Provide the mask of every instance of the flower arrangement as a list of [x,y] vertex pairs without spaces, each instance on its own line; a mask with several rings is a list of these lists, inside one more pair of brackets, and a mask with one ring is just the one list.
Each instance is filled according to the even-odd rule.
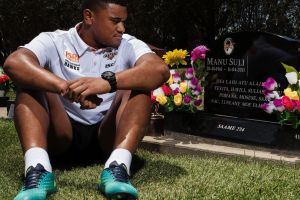
[[172,51],[168,51],[163,57],[165,63],[169,65],[170,68],[176,68],[174,69],[170,69],[170,76],[169,80],[160,87],[151,92],[151,101],[156,105],[163,106],[167,112],[174,111],[172,110],[179,111],[191,112],[193,113],[199,110],[203,110],[204,106],[204,95],[205,77],[207,76],[207,72],[205,70],[205,62],[204,62],[206,53],[209,49],[205,45],[200,45],[194,49],[191,53],[190,65],[188,65],[187,58],[190,54],[186,51],[188,50],[176,49]]
[[10,80],[8,76],[4,73],[3,69],[0,65],[0,90],[2,90],[6,91],[9,87],[9,80]]
[[283,94],[280,94],[280,91],[278,91],[278,83],[270,76],[262,85],[264,89],[264,93],[265,97],[269,102],[262,104],[262,108],[265,112],[270,113],[275,113],[278,117],[281,125],[286,124],[291,124],[296,130],[300,124],[300,102],[299,98],[300,94],[300,75],[298,71],[293,67],[282,63],[282,64],[286,71],[286,77],[289,84],[283,91]]

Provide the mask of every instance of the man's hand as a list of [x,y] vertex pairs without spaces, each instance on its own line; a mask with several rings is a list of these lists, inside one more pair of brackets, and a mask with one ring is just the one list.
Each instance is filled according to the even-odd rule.
[[62,96],[66,96],[64,95],[68,94],[69,88],[69,84],[68,82],[64,80],[59,80],[59,78],[56,82],[56,88],[55,86],[56,90],[56,93],[60,94]]
[[102,99],[98,97],[97,98],[97,94],[102,94],[106,93],[110,91],[110,86],[108,82],[99,77],[100,78],[89,77],[85,77],[75,80],[69,81],[69,88],[68,93],[64,96],[67,98],[72,101],[74,101],[80,103],[82,109],[92,109],[99,105],[102,101]]

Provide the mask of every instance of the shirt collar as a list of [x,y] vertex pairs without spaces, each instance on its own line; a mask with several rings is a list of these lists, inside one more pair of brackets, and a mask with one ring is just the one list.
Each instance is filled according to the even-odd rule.
[[77,24],[71,30],[71,36],[75,46],[75,48],[79,57],[80,57],[88,50],[92,51],[96,51],[100,53],[101,55],[101,52],[111,51],[111,49],[112,49],[116,51],[120,48],[121,44],[118,49],[112,47],[102,48],[97,50],[92,47],[91,47],[85,43],[79,35],[78,33],[78,29],[82,26],[82,22],[81,22]]
[[82,22],[81,22],[77,24],[76,25],[76,26],[70,30],[71,32],[71,36],[75,46],[75,48],[77,52],[79,57],[81,57],[85,51],[86,51],[92,47],[89,47],[81,38],[78,33],[78,31],[77,31],[82,24]]

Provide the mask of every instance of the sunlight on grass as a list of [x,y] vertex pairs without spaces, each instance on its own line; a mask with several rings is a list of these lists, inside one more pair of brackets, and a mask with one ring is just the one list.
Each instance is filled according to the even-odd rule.
[[[299,199],[300,191],[300,172],[299,167],[295,166],[278,163],[257,161],[258,160],[239,158],[224,158],[208,156],[186,156],[164,155],[143,150],[139,150],[133,160],[132,169],[132,181],[139,191],[140,199],[148,200],[155,199],[160,200],[189,199]],[[0,158],[0,199],[12,199],[19,189],[22,183],[21,179],[23,175],[23,158],[21,150],[12,121],[0,120],[0,143],[1,147]],[[96,163],[88,166],[75,166],[71,169],[54,169],[59,190],[56,194],[50,196],[48,199],[70,199],[74,200],[91,199],[105,199],[97,190],[97,183],[99,174],[103,167],[103,163]]]

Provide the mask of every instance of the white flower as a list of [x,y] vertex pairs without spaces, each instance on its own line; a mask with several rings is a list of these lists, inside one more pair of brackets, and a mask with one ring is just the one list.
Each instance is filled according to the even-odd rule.
[[296,72],[288,72],[290,73],[286,73],[286,75],[285,75],[290,85],[291,84],[292,85],[297,83],[298,81],[298,77]]
[[275,99],[279,99],[280,97],[278,92],[277,91],[273,91],[274,97]]
[[161,87],[158,88],[153,91],[153,96],[157,97],[157,96],[161,95],[165,95]]
[[280,94],[276,91],[272,91],[272,92],[267,91],[266,93],[265,91],[265,97],[267,100],[278,99],[280,98],[279,95]]
[[174,83],[170,85],[170,87],[172,90],[173,91],[177,89],[178,87],[179,89],[179,84],[178,83]]
[[171,69],[170,72],[171,75],[175,74],[176,71],[173,69]]

